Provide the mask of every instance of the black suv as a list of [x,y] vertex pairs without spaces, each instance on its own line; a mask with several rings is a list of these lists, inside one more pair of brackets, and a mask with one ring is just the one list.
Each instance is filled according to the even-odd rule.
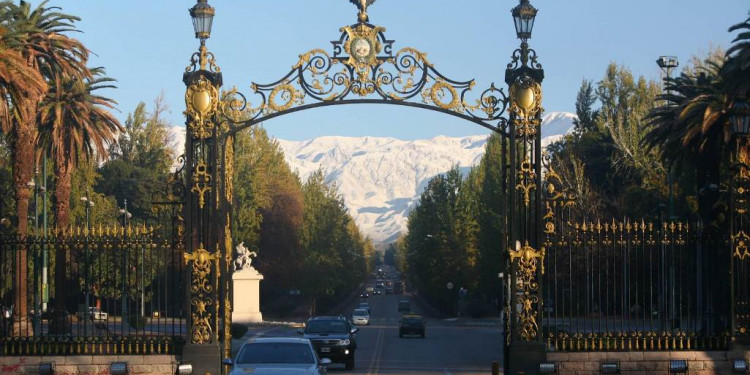
[[299,330],[298,333],[303,334],[305,338],[310,340],[320,358],[329,358],[332,362],[345,363],[347,371],[353,369],[355,364],[356,334],[359,330],[346,318],[342,316],[319,316],[308,319],[304,330]]

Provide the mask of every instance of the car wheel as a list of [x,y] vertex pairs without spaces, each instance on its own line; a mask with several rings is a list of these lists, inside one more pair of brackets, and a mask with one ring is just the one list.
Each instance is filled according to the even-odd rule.
[[345,369],[347,370],[351,370],[354,369],[355,366],[354,353],[352,353],[352,357],[347,360],[345,365]]
[[403,332],[399,331],[399,338],[403,338]]
[[421,338],[425,338],[425,334],[423,331],[421,334]]

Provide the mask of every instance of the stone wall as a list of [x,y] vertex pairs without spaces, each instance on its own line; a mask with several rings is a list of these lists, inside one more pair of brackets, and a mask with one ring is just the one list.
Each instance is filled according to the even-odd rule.
[[633,375],[656,374],[669,374],[669,361],[673,359],[680,360],[688,360],[688,374],[702,375],[725,374],[733,374],[732,365],[734,359],[744,359],[750,364],[750,351],[718,351],[714,352],[692,351],[676,351],[664,352],[601,352],[575,353],[553,352],[547,353],[547,361],[557,363],[559,374],[578,375],[592,375],[601,373],[601,363],[608,362],[618,362],[621,374]]
[[139,374],[170,375],[175,373],[178,360],[172,355],[113,355],[111,356],[54,356],[0,357],[0,374],[37,374],[39,363],[54,362],[56,375],[102,375],[109,374],[109,367],[112,362],[128,362],[128,374]]

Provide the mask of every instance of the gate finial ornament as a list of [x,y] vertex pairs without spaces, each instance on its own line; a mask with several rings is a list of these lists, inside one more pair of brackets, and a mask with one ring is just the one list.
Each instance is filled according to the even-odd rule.
[[365,23],[363,22],[368,22],[369,20],[367,13],[367,8],[375,2],[375,0],[350,0],[350,2],[356,5],[360,11],[359,14],[359,21]]

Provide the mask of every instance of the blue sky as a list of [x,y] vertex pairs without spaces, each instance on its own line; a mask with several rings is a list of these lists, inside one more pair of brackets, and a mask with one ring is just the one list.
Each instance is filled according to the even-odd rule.
[[[599,80],[609,62],[616,62],[649,79],[659,79],[660,72],[654,61],[661,55],[675,55],[682,62],[708,51],[710,46],[728,47],[734,35],[727,32],[728,27],[747,19],[750,3],[742,0],[531,0],[539,10],[530,44],[538,53],[546,75],[543,85],[545,110],[574,112],[575,97],[583,78]],[[119,88],[107,94],[118,101],[121,121],[141,100],[149,105],[163,91],[170,108],[169,118],[174,125],[184,124],[184,87],[181,77],[190,57],[198,46],[187,9],[196,3],[188,0],[51,0],[48,5],[62,7],[63,12],[82,17],[77,27],[84,32],[76,35],[93,53],[91,66],[105,66],[109,76],[117,79]],[[236,86],[251,98],[250,82],[271,83],[284,76],[302,53],[315,48],[331,49],[330,41],[339,39],[339,28],[356,22],[356,8],[346,0],[208,0],[216,9],[213,31],[207,45],[215,55],[224,75],[224,88]],[[517,0],[378,0],[369,10],[371,23],[385,27],[387,38],[395,40],[394,51],[407,46],[422,50],[441,73],[455,80],[475,79],[480,92],[493,82],[502,87],[505,67],[513,50],[518,46],[510,13]],[[268,121],[264,126],[272,136],[290,140],[303,140],[326,135],[394,137],[407,140],[433,137],[437,135],[460,136],[488,133],[484,128],[444,114],[398,106],[350,105],[304,111]]]

